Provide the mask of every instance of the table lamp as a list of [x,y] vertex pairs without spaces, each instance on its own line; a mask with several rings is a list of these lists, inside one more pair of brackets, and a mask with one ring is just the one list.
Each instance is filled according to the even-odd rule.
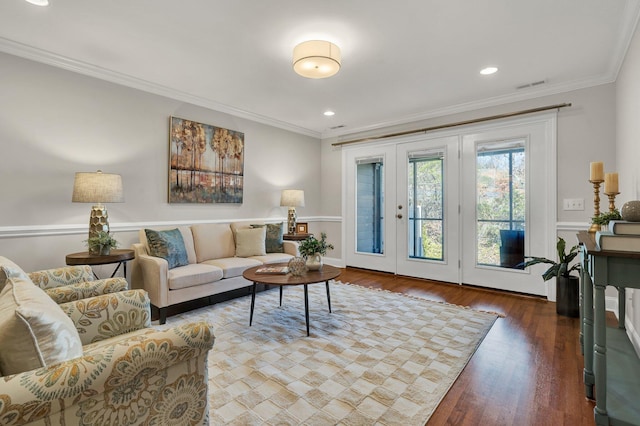
[[124,202],[122,179],[120,175],[104,173],[100,170],[96,172],[77,172],[75,176],[72,199],[72,202],[95,203],[92,208],[90,217],[89,228],[89,239],[101,231],[109,232],[109,228],[108,215],[106,207],[103,203],[119,203]]
[[298,190],[288,189],[282,191],[281,196],[280,206],[288,207],[288,234],[296,234],[296,207],[305,207],[304,190]]

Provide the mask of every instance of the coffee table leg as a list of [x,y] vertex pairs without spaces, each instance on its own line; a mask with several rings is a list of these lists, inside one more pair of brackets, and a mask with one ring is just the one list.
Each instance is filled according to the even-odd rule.
[[250,326],[252,325],[252,321],[254,310],[255,302],[256,290],[257,284],[258,283],[254,282],[252,288],[252,297],[251,301],[250,318]]
[[282,306],[283,292],[283,286],[280,286],[279,292],[280,300],[280,306]]
[[309,316],[308,297],[308,288],[307,284],[304,284],[304,288],[305,308],[305,314],[306,324],[307,336],[309,336],[310,335],[309,330]]
[[331,305],[330,294],[329,282],[327,279],[326,284],[327,300],[328,302],[329,312],[332,313]]

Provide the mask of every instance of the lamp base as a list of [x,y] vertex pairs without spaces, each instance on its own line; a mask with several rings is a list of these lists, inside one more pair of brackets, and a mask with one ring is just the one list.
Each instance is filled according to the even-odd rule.
[[288,234],[295,234],[296,232],[296,221],[297,217],[296,215],[296,211],[294,207],[290,207],[288,211]]
[[[89,225],[89,238],[96,236],[98,232],[103,231],[109,233],[110,231],[108,219],[108,213],[105,205],[100,204],[92,206]],[[100,255],[99,247],[97,251],[90,248],[89,250],[90,254]]]

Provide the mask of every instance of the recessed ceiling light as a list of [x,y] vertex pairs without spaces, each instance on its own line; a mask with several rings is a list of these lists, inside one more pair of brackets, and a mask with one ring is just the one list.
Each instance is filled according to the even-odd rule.
[[490,75],[495,73],[499,70],[498,69],[497,67],[486,67],[480,71],[480,74],[485,75]]
[[328,110],[323,113],[326,116],[334,116],[335,114],[335,112],[330,110]]
[[39,6],[47,6],[49,5],[49,1],[47,0],[25,0],[29,3]]

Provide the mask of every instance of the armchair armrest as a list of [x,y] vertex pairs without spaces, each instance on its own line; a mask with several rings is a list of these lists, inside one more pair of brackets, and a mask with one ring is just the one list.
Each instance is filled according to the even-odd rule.
[[145,328],[150,327],[150,304],[148,296],[144,290],[128,290],[60,304],[63,311],[71,318],[77,329],[82,343],[84,345]]
[[45,292],[58,304],[65,303],[96,296],[127,290],[128,286],[126,279],[117,277],[84,282],[56,287],[50,288],[45,288]]
[[124,336],[116,341],[100,346],[81,357],[48,367],[4,377],[0,381],[0,424],[20,425],[25,423],[50,424],[138,424],[146,420],[152,424],[162,424],[168,410],[173,409],[172,400],[179,397],[180,402],[187,405],[185,412],[193,417],[188,419],[193,423],[201,418],[206,418],[208,411],[206,357],[214,342],[214,335],[206,322],[197,322],[162,330],[151,329],[131,337]]
[[43,289],[51,288],[88,281],[92,281],[95,279],[91,268],[89,265],[79,265],[75,266],[67,266],[59,268],[49,269],[27,273],[32,282]]

